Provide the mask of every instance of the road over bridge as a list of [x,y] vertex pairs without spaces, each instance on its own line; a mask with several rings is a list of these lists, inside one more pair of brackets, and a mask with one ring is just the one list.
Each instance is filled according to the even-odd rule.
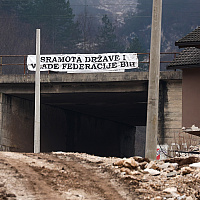
[[[106,73],[84,74],[73,74],[59,73],[41,74],[41,147],[42,151],[55,151],[59,150],[66,151],[75,151],[91,153],[104,156],[130,156],[135,154],[136,131],[136,127],[146,125],[148,78],[148,72],[126,72],[124,73]],[[0,145],[3,150],[25,151],[29,152],[33,151],[34,94],[34,74],[28,74],[24,75],[0,75],[1,111],[0,122]],[[181,123],[182,111],[181,107],[182,101],[182,89],[181,85],[182,75],[180,71],[178,72],[169,71],[160,73],[160,80],[159,139],[161,143],[170,143],[173,139],[172,135],[181,130]]]

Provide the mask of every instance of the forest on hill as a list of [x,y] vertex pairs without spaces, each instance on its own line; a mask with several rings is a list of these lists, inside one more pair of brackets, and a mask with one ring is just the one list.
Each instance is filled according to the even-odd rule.
[[[1,24],[0,37],[0,49],[2,55],[26,54],[35,54],[35,29],[41,28],[41,54],[60,53],[97,53],[120,52],[149,52],[150,44],[151,21],[152,5],[153,0],[94,0],[40,0],[1,0],[0,9]],[[162,40],[161,51],[166,52],[179,51],[174,45],[174,42],[182,37],[194,29],[199,25],[199,14],[200,4],[199,0],[163,0],[162,29]]]

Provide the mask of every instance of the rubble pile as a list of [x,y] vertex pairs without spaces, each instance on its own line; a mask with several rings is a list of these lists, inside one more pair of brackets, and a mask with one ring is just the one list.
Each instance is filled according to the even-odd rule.
[[200,144],[195,146],[190,146],[189,149],[189,151],[196,152],[200,152]]
[[164,160],[160,161],[151,161],[145,158],[140,157],[136,157],[126,158],[118,161],[113,164],[116,169],[120,172],[122,178],[125,182],[129,182],[135,192],[138,196],[138,199],[165,200],[163,199],[178,200],[187,200],[200,199],[200,158],[195,156],[181,157],[177,157]]

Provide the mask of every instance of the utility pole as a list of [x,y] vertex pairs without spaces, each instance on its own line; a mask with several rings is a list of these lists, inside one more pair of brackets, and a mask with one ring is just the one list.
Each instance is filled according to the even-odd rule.
[[146,140],[145,157],[149,158],[151,160],[156,160],[157,146],[158,123],[158,116],[159,94],[159,88],[160,66],[160,55],[161,33],[161,27],[162,5],[162,0],[153,0],[152,20],[151,35],[151,40],[150,59],[149,76],[148,97],[147,115],[146,136]]
[[35,109],[34,132],[34,153],[40,153],[40,29],[36,29],[36,64],[35,81]]
[[84,38],[84,53],[86,53],[86,48],[87,50],[86,43],[86,22],[87,18],[86,20],[87,16],[87,0],[85,0],[84,13],[84,30],[83,34]]

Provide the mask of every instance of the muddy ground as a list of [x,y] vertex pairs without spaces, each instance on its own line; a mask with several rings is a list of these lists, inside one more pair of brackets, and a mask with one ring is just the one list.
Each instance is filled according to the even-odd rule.
[[[112,165],[121,159],[117,158],[108,158],[76,153],[64,153],[62,152],[34,154],[28,153],[0,152],[0,199],[7,199],[12,200],[16,199],[23,200],[60,200],[64,199],[69,200],[82,200],[86,199],[93,200],[113,200],[154,199],[158,199],[161,195],[160,199],[166,199],[171,197],[167,194],[163,193],[163,189],[169,186],[168,179],[171,186],[176,186],[179,182],[178,177],[167,178],[161,184],[160,176],[152,176],[148,174],[139,173],[135,173],[135,175],[130,176],[123,172],[121,170],[118,166],[114,166]],[[197,190],[200,185],[200,181],[195,184],[194,190]],[[180,196],[187,197],[183,190]],[[191,180],[190,182],[189,189],[193,187]],[[193,196],[196,200],[199,196]],[[156,181],[159,183],[155,186]],[[185,180],[189,180],[187,176]]]

